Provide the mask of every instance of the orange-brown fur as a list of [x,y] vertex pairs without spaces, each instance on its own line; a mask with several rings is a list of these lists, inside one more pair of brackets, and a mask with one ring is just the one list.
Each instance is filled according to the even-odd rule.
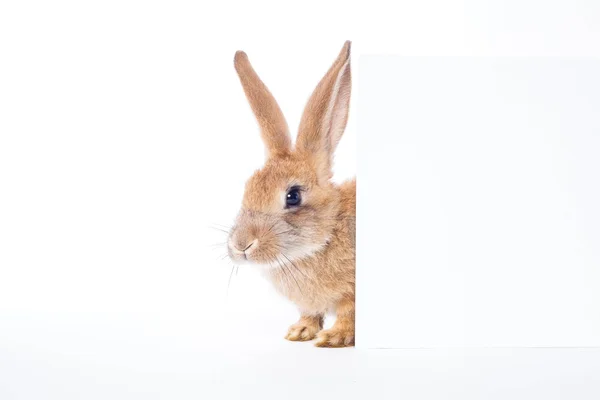
[[[228,247],[230,257],[237,262],[247,261],[261,266],[263,273],[273,284],[277,290],[297,305],[301,314],[300,320],[289,328],[286,338],[293,341],[317,339],[316,345],[322,347],[343,347],[354,345],[355,251],[355,179],[336,186],[330,181],[333,152],[343,133],[347,120],[350,90],[350,43],[347,42],[336,60],[313,93],[305,109],[295,147],[292,147],[287,124],[276,101],[254,71],[244,53],[236,53],[235,66],[246,95],[261,129],[261,134],[267,148],[267,160],[263,168],[255,172],[246,185],[242,208],[230,235]],[[286,206],[285,197],[291,187],[301,187],[302,203],[297,207]],[[329,311],[336,312],[337,320],[331,329],[322,331],[324,314]]]

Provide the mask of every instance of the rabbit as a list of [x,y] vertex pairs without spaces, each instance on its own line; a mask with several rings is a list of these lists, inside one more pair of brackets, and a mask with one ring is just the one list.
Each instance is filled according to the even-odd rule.
[[[235,54],[234,65],[248,101],[260,127],[260,132],[266,148],[266,160],[264,166],[253,174],[246,183],[241,209],[228,236],[227,252],[234,263],[249,263],[255,265],[280,293],[293,302],[299,309],[300,319],[290,327],[285,338],[291,341],[309,341],[317,338],[315,345],[319,347],[342,347],[355,346],[355,238],[356,178],[338,185],[331,182],[333,155],[347,124],[351,87],[350,51],[352,42],[347,41],[333,64],[314,90],[305,107],[294,146],[283,114],[275,99],[253,69],[246,54],[240,50]],[[324,315],[335,312],[336,320],[331,329],[323,330]]]

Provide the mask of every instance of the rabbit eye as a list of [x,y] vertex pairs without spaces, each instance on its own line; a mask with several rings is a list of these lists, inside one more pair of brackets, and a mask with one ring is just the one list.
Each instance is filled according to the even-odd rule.
[[299,206],[301,202],[301,197],[300,188],[294,187],[287,192],[286,199],[286,206],[287,208],[292,207]]

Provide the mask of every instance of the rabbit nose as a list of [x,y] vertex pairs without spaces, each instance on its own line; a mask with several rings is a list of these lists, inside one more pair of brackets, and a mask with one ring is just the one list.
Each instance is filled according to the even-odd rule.
[[238,242],[232,246],[234,251],[237,253],[247,255],[249,254],[256,249],[258,241],[257,239],[253,239],[251,242],[246,245],[242,245]]
[[255,247],[258,241],[257,240],[256,238],[249,243],[243,251],[246,253],[249,253],[254,250]]

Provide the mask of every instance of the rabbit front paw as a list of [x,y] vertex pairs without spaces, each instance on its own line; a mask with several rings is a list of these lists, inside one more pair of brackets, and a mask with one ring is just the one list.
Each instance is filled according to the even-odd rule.
[[285,335],[285,339],[292,341],[309,341],[315,338],[318,332],[322,329],[323,323],[323,318],[320,316],[302,316],[299,321],[291,326],[290,327],[286,336]]
[[349,347],[354,346],[354,339],[355,337],[353,329],[347,329],[337,328],[334,326],[333,328],[319,332],[317,336],[317,340],[314,346],[321,347]]

